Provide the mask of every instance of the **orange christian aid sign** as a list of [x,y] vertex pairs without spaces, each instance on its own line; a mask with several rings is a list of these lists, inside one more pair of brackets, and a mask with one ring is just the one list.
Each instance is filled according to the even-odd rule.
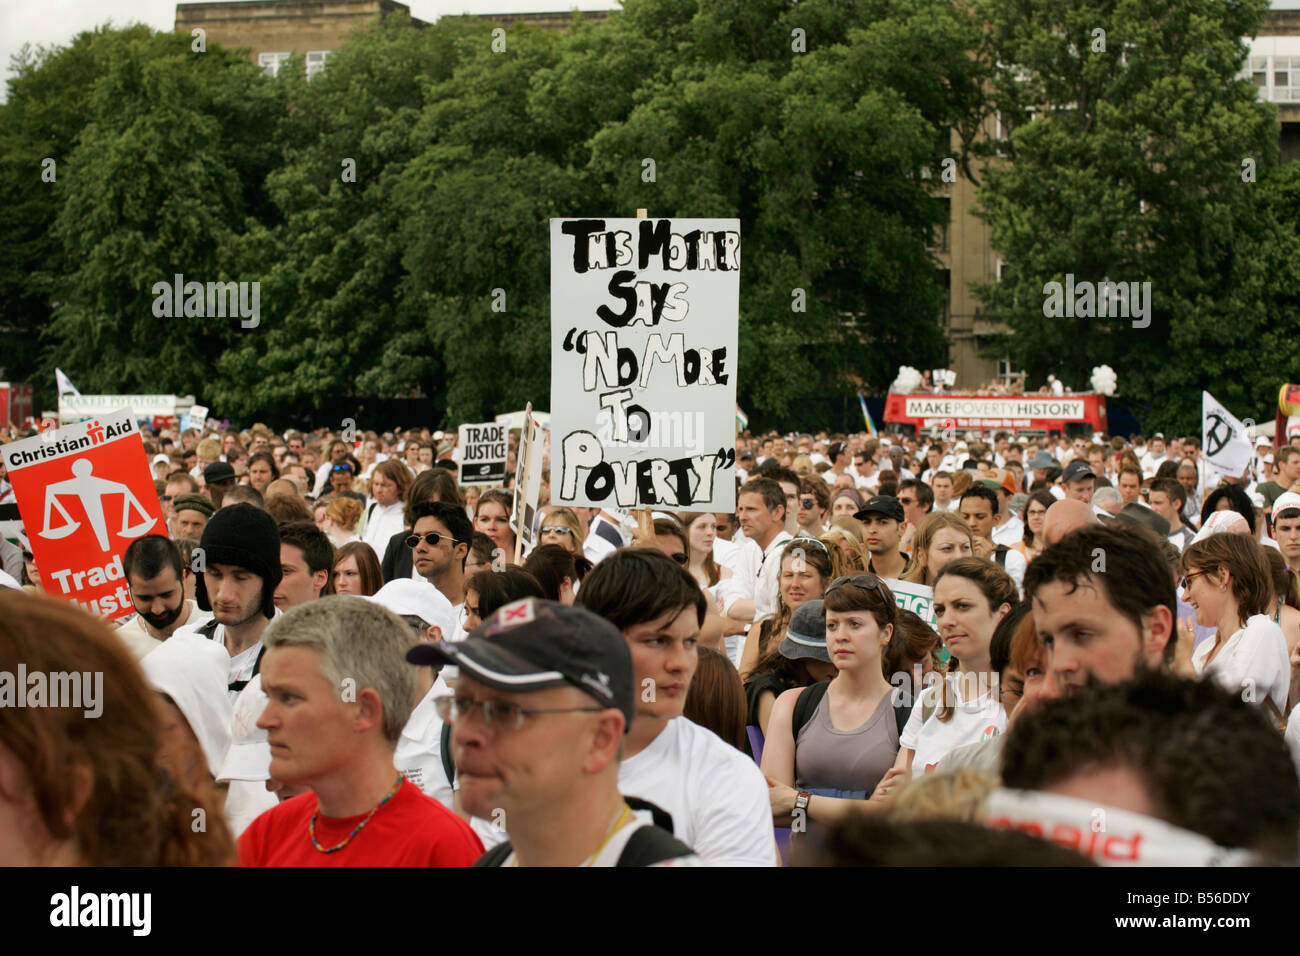
[[147,534],[166,534],[166,528],[140,434],[130,411],[125,409],[7,444],[1,450],[45,592],[76,602],[91,613],[115,620],[134,611],[121,559],[132,540]]

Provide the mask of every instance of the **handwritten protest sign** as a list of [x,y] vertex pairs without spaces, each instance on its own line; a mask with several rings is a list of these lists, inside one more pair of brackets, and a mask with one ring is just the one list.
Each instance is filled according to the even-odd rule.
[[501,484],[505,480],[508,452],[508,429],[505,423],[488,422],[480,424],[460,425],[458,432],[458,446],[462,452],[462,459],[460,463],[460,485]]
[[740,239],[738,219],[552,219],[551,223],[552,385],[552,504],[730,511],[734,506],[736,377],[739,297]]
[[120,559],[132,540],[147,534],[166,534],[161,508],[138,428],[131,411],[121,410],[3,446],[3,455],[45,591],[77,603],[93,613],[113,620],[135,611]]

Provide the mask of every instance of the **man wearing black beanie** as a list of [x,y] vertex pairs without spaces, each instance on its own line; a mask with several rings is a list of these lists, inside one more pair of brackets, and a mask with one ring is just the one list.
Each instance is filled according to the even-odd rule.
[[280,535],[274,520],[263,510],[242,502],[218,510],[207,523],[193,558],[195,574],[195,598],[200,609],[213,612],[213,619],[190,632],[221,643],[231,658],[228,688],[233,700],[259,670],[264,649],[261,638],[269,622],[281,613],[274,606],[274,593],[281,580]]

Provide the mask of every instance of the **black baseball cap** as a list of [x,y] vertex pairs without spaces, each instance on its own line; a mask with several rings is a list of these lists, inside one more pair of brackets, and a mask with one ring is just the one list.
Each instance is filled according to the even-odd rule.
[[895,520],[901,524],[905,521],[905,514],[901,503],[894,496],[876,495],[869,499],[853,517],[862,521],[867,514],[876,513]]
[[1073,459],[1066,467],[1061,477],[1063,482],[1069,482],[1082,480],[1096,477],[1087,462],[1082,459]]
[[625,715],[625,733],[629,730],[635,715],[634,670],[625,638],[612,623],[579,606],[569,607],[557,602],[529,597],[505,605],[460,642],[421,643],[407,651],[406,661],[418,665],[454,664],[465,674],[499,691],[527,692],[567,685],[574,686],[592,696],[604,707],[618,708]]
[[231,465],[225,462],[217,461],[207,466],[203,472],[205,485],[216,484],[228,481],[232,481],[237,477]]

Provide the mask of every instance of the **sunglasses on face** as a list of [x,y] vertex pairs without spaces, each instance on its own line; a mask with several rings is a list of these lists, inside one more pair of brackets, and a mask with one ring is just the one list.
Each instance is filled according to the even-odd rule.
[[332,467],[332,472],[335,473],[345,472],[351,475],[352,469],[350,465],[342,464],[337,464]]
[[816,502],[815,498],[800,498],[800,506],[805,510],[811,510],[816,506]]
[[1189,588],[1191,581],[1198,576],[1205,574],[1207,571],[1197,571],[1185,575],[1180,582],[1180,587],[1185,591]]
[[455,539],[437,532],[428,532],[422,535],[416,534],[409,535],[405,540],[406,545],[412,549],[417,548],[422,540],[431,546],[436,547],[445,540],[453,544],[460,543]]
[[670,558],[680,565],[685,566],[688,561],[688,554],[681,552],[675,552],[668,555]]
[[540,533],[543,534],[551,533],[556,534],[568,535],[572,534],[572,530],[566,526],[545,526],[540,529]]

